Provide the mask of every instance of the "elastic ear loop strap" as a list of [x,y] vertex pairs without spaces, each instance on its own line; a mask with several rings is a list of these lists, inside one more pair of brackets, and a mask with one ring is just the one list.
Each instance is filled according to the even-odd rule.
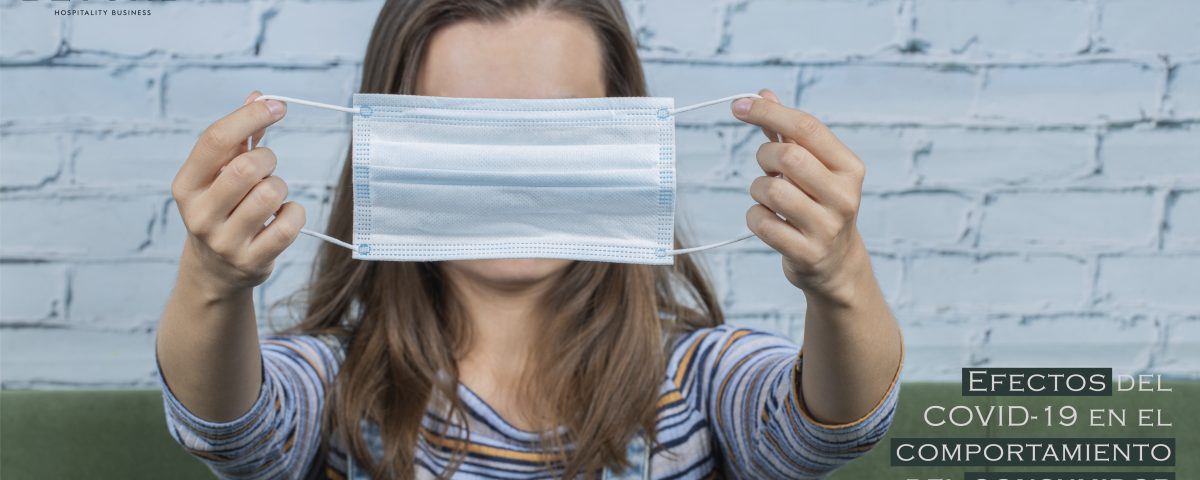
[[[360,113],[358,108],[346,107],[276,95],[263,95],[256,98],[255,101],[276,100],[284,102],[310,106],[320,108],[339,111],[352,114]],[[348,249],[354,251],[354,245],[316,231],[305,228],[301,228],[300,233],[306,234]],[[253,150],[253,135],[247,139],[247,151]]]
[[[276,95],[263,95],[256,98],[255,101],[273,100],[354,114],[360,113],[360,109]],[[666,110],[667,115],[673,115],[743,98],[750,98],[763,99],[760,95],[752,93],[742,93],[708,101]],[[725,241],[694,247],[665,251],[666,255],[678,255],[702,251],[723,246],[741,241],[756,236],[751,232],[747,232],[739,236]],[[301,228],[300,232],[340,246],[353,251],[355,247],[351,244],[316,231],[305,228]],[[247,151],[253,149],[253,136],[247,138]],[[778,137],[777,141],[782,142],[782,138]]]
[[[757,94],[751,93],[741,93],[708,101],[667,110],[668,115],[674,115],[685,112],[744,98],[749,98],[762,99],[763,97]],[[731,239],[719,242],[693,247],[669,250],[665,254],[672,255],[677,255],[703,251],[739,242],[755,236],[754,233],[748,231],[740,235]],[[777,133],[777,141],[782,142],[782,136]]]

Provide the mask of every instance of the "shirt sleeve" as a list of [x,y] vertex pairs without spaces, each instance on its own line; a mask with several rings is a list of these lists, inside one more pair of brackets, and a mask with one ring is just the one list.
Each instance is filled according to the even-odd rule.
[[174,396],[160,370],[158,377],[163,391],[166,420],[169,433],[181,446],[208,466],[218,477],[231,479],[300,478],[311,465],[319,448],[321,415],[324,405],[325,386],[335,377],[338,365],[330,346],[315,337],[302,335],[288,336],[263,336],[260,341],[262,358],[263,380],[257,399],[249,410],[238,418],[224,422],[214,422],[202,419],[191,412]]
[[692,355],[696,370],[690,377],[701,407],[712,426],[728,471],[735,478],[781,478],[798,479],[819,478],[867,452],[883,438],[893,419],[899,390],[899,367],[886,393],[868,414],[852,422],[833,425],[817,421],[806,411],[800,390],[801,354],[799,346],[781,336],[754,330],[723,326],[693,333],[681,343],[682,356]]

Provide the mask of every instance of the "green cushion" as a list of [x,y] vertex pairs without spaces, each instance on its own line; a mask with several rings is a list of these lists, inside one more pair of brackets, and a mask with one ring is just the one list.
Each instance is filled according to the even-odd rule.
[[6,480],[40,479],[213,479],[213,475],[205,466],[185,451],[169,436],[165,422],[161,390],[109,391],[82,391],[50,390],[46,391],[1,391],[0,396],[0,477]]
[[[170,479],[213,478],[206,467],[179,447],[167,433],[159,390],[136,391],[0,391],[0,478],[7,480],[59,478]],[[1074,398],[1052,397],[960,397],[957,383],[907,383],[903,386],[899,412],[888,436],[909,437],[1038,437],[1099,437],[1130,436],[1177,437],[1177,472],[1180,479],[1199,478],[1200,464],[1200,429],[1183,427],[1200,419],[1200,382],[1170,382],[1173,393],[1119,393],[1112,397]],[[924,425],[923,410],[930,405],[1026,405],[1036,413],[1047,405],[1071,404],[1082,412],[1089,408],[1162,408],[1174,428],[1154,428],[1101,429],[1082,426],[1047,428],[1044,424],[1018,428],[995,428],[975,427],[935,430]],[[978,468],[890,468],[887,438],[880,447],[830,476],[836,480],[931,478],[961,479],[965,471],[994,471]]]

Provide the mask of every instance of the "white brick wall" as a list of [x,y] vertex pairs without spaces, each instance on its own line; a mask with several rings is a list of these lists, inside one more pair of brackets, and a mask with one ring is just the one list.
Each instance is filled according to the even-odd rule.
[[[768,86],[790,103],[822,116],[869,166],[860,220],[882,287],[904,327],[908,346],[907,379],[954,380],[964,365],[1106,365],[1123,370],[1200,378],[1200,91],[1200,2],[1189,0],[626,0],[653,92],[687,103]],[[171,285],[184,232],[169,193],[170,181],[198,131],[255,90],[345,104],[357,84],[365,42],[381,1],[182,1],[136,6],[155,10],[149,18],[54,17],[54,8],[115,8],[118,4],[0,1],[0,382],[6,388],[153,387],[153,327]],[[717,108],[682,115],[679,136],[681,216],[697,241],[721,240],[741,230],[760,134]],[[753,241],[703,255],[733,322],[801,336],[805,299],[784,281],[776,254]],[[328,190],[348,145],[349,125],[344,115],[296,108],[267,138],[296,197],[309,208],[310,228],[320,228],[327,214]],[[264,327],[269,305],[303,284],[317,243],[306,236],[283,256],[273,277],[256,292]]]

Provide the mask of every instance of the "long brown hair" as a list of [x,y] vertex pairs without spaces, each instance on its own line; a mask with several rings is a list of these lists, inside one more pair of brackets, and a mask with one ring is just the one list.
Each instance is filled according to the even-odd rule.
[[[565,437],[542,435],[566,476],[593,475],[606,467],[624,468],[627,442],[641,429],[653,440],[659,390],[665,378],[666,356],[664,345],[673,334],[724,322],[712,288],[701,269],[686,256],[678,256],[671,267],[574,261],[544,299],[548,312],[523,382],[521,400],[564,428]],[[299,294],[306,311],[301,321],[281,333],[335,334],[347,340],[346,357],[328,393],[322,425],[322,458],[333,435],[373,477],[413,478],[418,438],[433,438],[420,424],[432,401],[445,406],[448,418],[465,428],[464,408],[458,395],[458,361],[472,332],[437,262],[370,262],[353,260],[348,250],[322,244],[308,286]],[[591,25],[603,46],[605,83],[607,96],[646,96],[646,84],[620,0],[388,0],[377,18],[364,61],[360,93],[413,93],[425,45],[438,28],[462,20],[499,21],[540,9],[575,15]],[[353,236],[351,162],[347,159],[335,192],[327,232],[338,239]],[[361,418],[376,421],[382,437],[383,457],[377,465],[362,439]],[[456,448],[447,477],[459,467],[466,453]]]

